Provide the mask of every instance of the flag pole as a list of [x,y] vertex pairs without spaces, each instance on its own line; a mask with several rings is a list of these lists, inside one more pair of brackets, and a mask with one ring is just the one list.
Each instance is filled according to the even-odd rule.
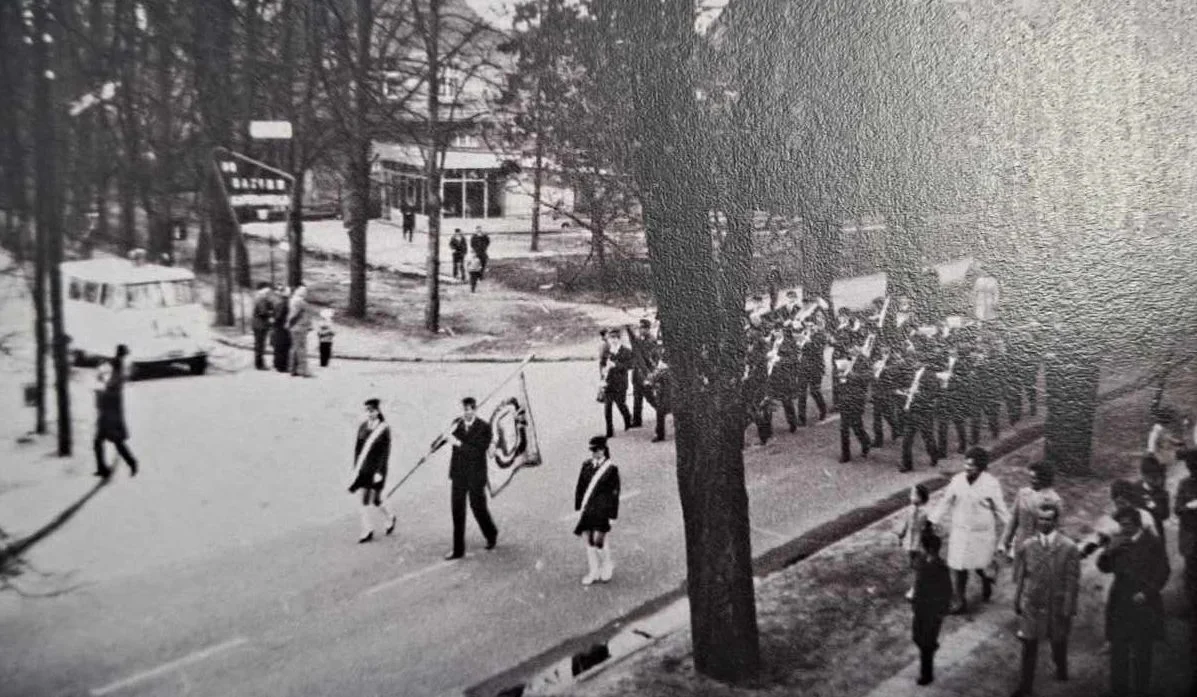
[[[456,427],[459,420],[455,418],[446,429],[441,432],[433,441],[434,446],[430,448],[404,476],[388,490],[383,499],[389,499],[400,486],[404,483],[443,445],[443,441],[449,436]],[[478,409],[488,402],[515,377],[521,375],[524,369],[534,359],[535,353],[529,353],[517,367],[485,397],[477,402]]]

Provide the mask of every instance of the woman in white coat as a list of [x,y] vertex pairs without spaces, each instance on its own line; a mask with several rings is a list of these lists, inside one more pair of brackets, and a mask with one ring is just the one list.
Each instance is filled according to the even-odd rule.
[[1000,482],[987,472],[989,456],[985,449],[973,446],[966,454],[965,471],[954,476],[936,508],[928,518],[938,529],[949,516],[947,564],[953,572],[956,597],[950,610],[954,615],[967,612],[966,590],[969,572],[975,571],[983,583],[982,600],[989,601],[994,581],[986,572],[993,560],[998,541],[998,525],[1005,526],[1009,517]]

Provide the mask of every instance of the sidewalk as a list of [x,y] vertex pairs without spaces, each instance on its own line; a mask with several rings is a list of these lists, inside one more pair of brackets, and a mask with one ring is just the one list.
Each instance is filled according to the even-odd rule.
[[[1003,569],[992,602],[975,605],[971,617],[949,617],[941,636],[934,685],[917,687],[918,655],[910,640],[910,609],[904,598],[910,576],[894,535],[903,524],[901,510],[772,575],[757,578],[757,607],[764,667],[758,680],[746,687],[730,687],[698,675],[694,670],[685,597],[644,620],[631,620],[607,644],[613,657],[573,679],[567,662],[533,676],[522,691],[469,690],[469,695],[566,694],[584,697],[713,695],[750,697],[764,693],[836,697],[1006,697],[1017,685],[1020,647],[1016,638],[1009,569]],[[1057,488],[1066,503],[1062,531],[1078,541],[1091,533],[1091,523],[1109,510],[1108,483],[1118,477],[1137,478],[1137,460],[1148,425],[1148,391],[1139,389],[1103,405],[1095,429],[1094,474],[1090,477],[1058,477]],[[1070,643],[1070,682],[1053,681],[1048,650],[1042,649],[1035,694],[1041,697],[1087,697],[1108,692],[1108,657],[1103,636],[1105,595],[1110,576],[1097,572],[1092,558],[1083,562],[1080,606]],[[1153,694],[1168,697],[1189,694],[1188,629],[1176,616],[1182,563],[1177,559],[1174,517],[1167,535],[1173,570],[1165,600],[1169,615],[1167,641],[1156,645]],[[989,469],[1002,483],[1008,502],[1029,480],[1025,467],[1041,455],[1041,441],[1035,440],[997,459]],[[1197,408],[1197,376],[1192,368],[1169,388],[1168,401],[1184,408]],[[1186,468],[1175,464],[1168,473],[1172,491]],[[980,591],[974,578],[969,596],[976,602]]]

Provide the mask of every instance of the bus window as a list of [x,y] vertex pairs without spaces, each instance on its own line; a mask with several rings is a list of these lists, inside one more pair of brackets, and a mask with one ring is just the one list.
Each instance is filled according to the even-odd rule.
[[165,304],[169,307],[179,306],[192,304],[196,302],[193,282],[190,280],[179,280],[177,281],[167,281],[162,283],[165,298]]
[[127,286],[129,307],[133,309],[151,309],[160,308],[165,306],[162,287],[160,283],[141,283]]
[[90,303],[100,303],[101,299],[101,291],[100,284],[93,282],[85,282],[83,286],[83,300]]
[[82,282],[76,278],[72,277],[69,279],[68,290],[68,298],[71,300],[82,300],[83,296],[83,291]]
[[106,283],[103,287],[103,305],[111,309],[123,309],[126,305],[126,296],[125,287]]

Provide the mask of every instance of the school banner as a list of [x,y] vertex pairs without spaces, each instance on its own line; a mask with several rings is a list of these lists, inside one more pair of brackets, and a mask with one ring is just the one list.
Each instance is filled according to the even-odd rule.
[[541,465],[541,456],[524,375],[521,370],[518,385],[513,394],[501,400],[491,414],[489,419],[492,429],[492,441],[491,454],[488,460],[488,487],[491,497],[497,496],[511,481],[515,474],[523,468]]

